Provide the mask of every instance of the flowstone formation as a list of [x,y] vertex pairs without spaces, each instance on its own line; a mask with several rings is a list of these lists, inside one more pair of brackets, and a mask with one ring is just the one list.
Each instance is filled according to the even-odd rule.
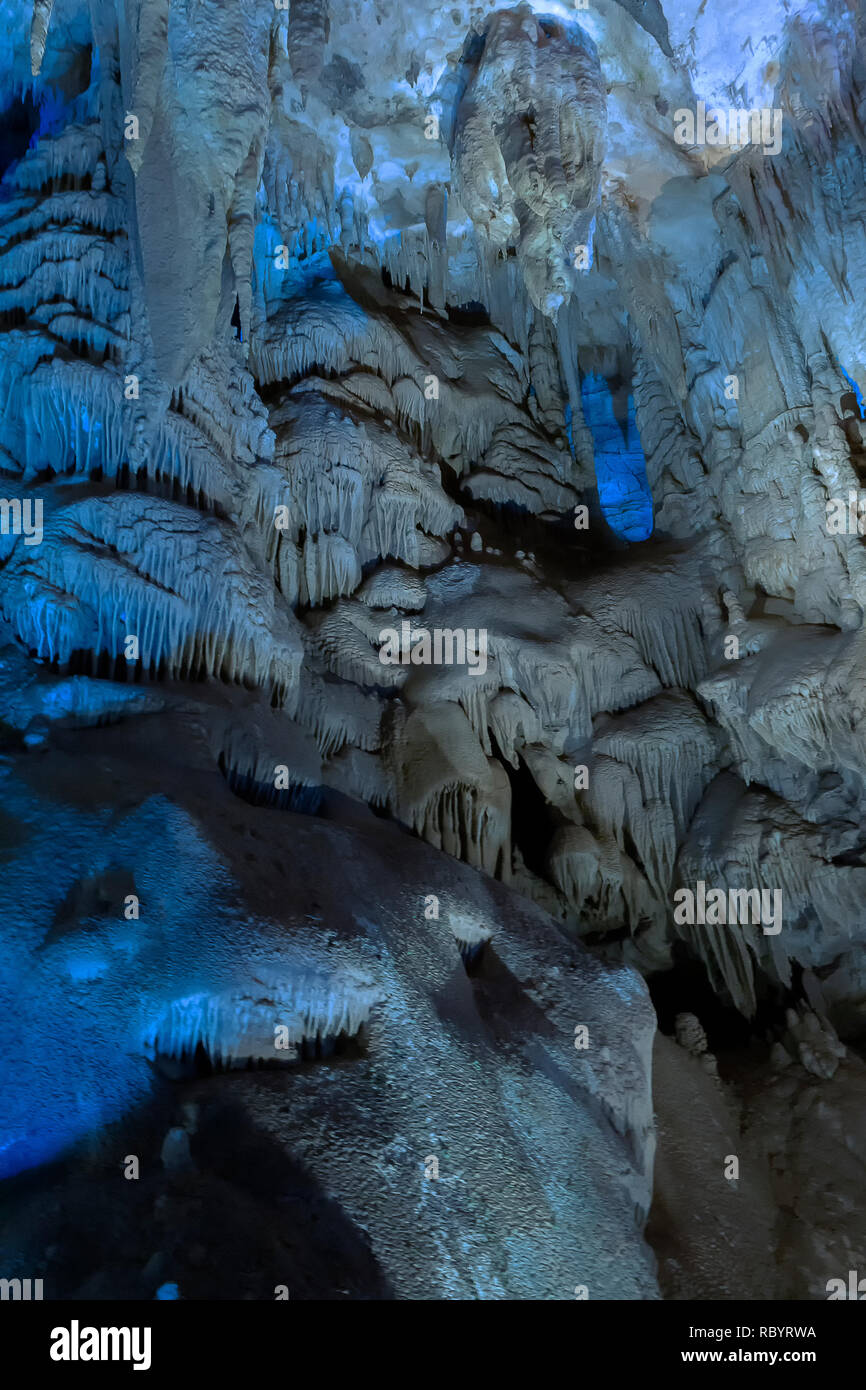
[[[866,551],[866,35],[862,10],[847,0],[795,0],[731,14],[722,2],[450,5],[337,0],[6,0],[0,46],[5,132],[0,143],[0,691],[4,952],[0,1174],[9,1179],[63,1157],[11,1225],[0,1274],[44,1267],[51,1296],[150,1297],[169,1279],[190,1297],[265,1297],[294,1281],[304,1297],[490,1298],[823,1297],[827,1281],[866,1263],[866,1233],[852,1197],[862,1183],[866,959],[860,907],[866,885]],[[238,1295],[216,1249],[190,1257],[192,1172],[256,1231],[257,1268]],[[106,1233],[125,1207],[130,1259],[83,1265],[47,1233],[56,1205],[93,1212]],[[322,1204],[339,1264],[307,1228],[269,1225],[287,1182]],[[786,1124],[787,1110],[815,1121],[844,1174],[841,1197],[804,1192],[819,1152],[813,1124]],[[95,1178],[141,1150],[147,1182],[96,1200]],[[266,1179],[246,1183],[242,1149],[220,1144],[224,1105]],[[39,1052],[49,1006],[68,1042],[55,1068]],[[716,1200],[724,1240],[699,1248],[692,1226]],[[170,1212],[176,1240],[147,1248],[149,1214]],[[691,1107],[704,1118],[700,1143],[681,1124]]]

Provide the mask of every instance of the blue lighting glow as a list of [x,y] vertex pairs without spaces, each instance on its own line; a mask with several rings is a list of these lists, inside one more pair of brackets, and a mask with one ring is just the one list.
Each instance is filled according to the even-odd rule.
[[[609,384],[603,377],[590,373],[583,378],[581,388],[583,414],[593,438],[596,476],[602,512],[614,533],[629,542],[645,541],[653,532],[653,504],[646,474],[645,458],[636,425],[633,395],[628,397],[627,427],[625,433],[615,418],[613,400]],[[569,418],[566,423],[570,432],[571,422]]]
[[866,403],[862,392],[858,384],[842,366],[841,371],[846,380],[849,384],[855,396],[858,406],[861,418],[866,418]]

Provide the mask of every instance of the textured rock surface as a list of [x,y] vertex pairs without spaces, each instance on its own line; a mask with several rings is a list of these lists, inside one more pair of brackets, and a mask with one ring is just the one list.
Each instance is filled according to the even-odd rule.
[[[2,911],[10,987],[3,992],[0,1053],[19,1062],[4,1084],[3,1176],[61,1155],[69,1144],[89,1138],[92,1201],[99,1213],[125,1201],[124,1157],[138,1153],[153,1201],[156,1159],[173,1172],[190,1146],[148,1131],[141,1114],[171,1106],[164,1078],[190,1074],[197,1046],[217,1065],[286,1060],[282,1070],[229,1072],[220,1098],[205,1087],[203,1127],[222,1104],[235,1108],[235,1134],[272,1151],[273,1180],[257,1198],[279,1209],[295,1188],[326,1192],[344,1214],[341,1249],[359,1245],[369,1266],[354,1295],[424,1298],[571,1298],[577,1281],[602,1298],[655,1298],[654,1264],[639,1229],[649,1207],[653,1152],[650,1070],[654,1017],[644,984],[632,970],[604,966],[566,942],[541,910],[375,818],[355,829],[240,803],[196,749],[195,727],[176,714],[163,746],[149,724],[55,736],[54,750],[7,759],[3,772],[4,835],[22,848],[3,879]],[[275,1281],[317,1297],[336,1297],[343,1276],[341,1253],[311,1276],[304,1251],[256,1249],[257,1234],[239,1244],[237,1256],[261,1271],[253,1296],[271,1298]],[[180,1214],[171,1271],[190,1296],[237,1297],[237,1264],[195,1272],[182,1233],[194,1215]],[[24,1252],[4,1233],[4,1267],[42,1263],[43,1199],[15,1203],[15,1230]],[[153,1297],[158,1282],[145,1272],[146,1217],[128,1213],[131,1246],[118,1277],[126,1296]],[[82,1292],[73,1234],[68,1225],[46,1274],[46,1298]],[[131,891],[141,900],[141,920],[118,920],[114,899]],[[490,943],[469,977],[459,950],[473,936]],[[47,1013],[65,1046],[49,1059],[39,1040]],[[364,1028],[353,1054],[328,1055],[340,1037]],[[573,1045],[577,1025],[588,1027],[592,1046],[580,1052]],[[114,1297],[105,1255],[97,1288]],[[427,893],[439,897],[439,919],[424,917]],[[206,1163],[215,1184],[226,1151]],[[424,1177],[430,1157],[438,1161],[438,1177]],[[51,789],[39,775],[51,759]],[[288,1047],[274,1051],[279,1027]],[[49,855],[52,873],[36,882]],[[28,900],[26,923],[15,913]]]
[[[394,1176],[387,1201],[318,1150],[314,1178],[352,1221],[368,1227],[385,1286],[401,1295],[566,1297],[579,1281],[593,1296],[651,1297],[656,1286],[639,1229],[647,1204],[652,1154],[646,1009],[636,975],[592,973],[627,965],[667,991],[692,971],[779,1074],[760,1071],[773,1105],[794,1086],[832,1088],[827,1132],[848,1109],[866,1026],[864,541],[857,527],[866,474],[866,37],[861,9],[843,0],[764,0],[759,12],[717,1],[411,7],[300,0],[20,0],[5,5],[0,58],[7,131],[0,188],[0,731],[9,791],[3,851],[11,883],[23,882],[31,835],[57,865],[57,885],[7,898],[10,991],[27,1038],[44,1026],[17,976],[36,953],[58,990],[64,970],[140,990],[139,952],[171,937],[174,966],[143,1016],[127,1067],[64,1140],[121,1121],[151,1074],[141,1046],[206,1036],[218,1053],[253,1056],[267,1021],[245,976],[233,978],[244,932],[274,962],[297,960],[273,1002],[291,1013],[292,1046],[310,1030],[376,1025],[364,1079],[342,1063],[333,1083],[348,1145],[400,1168],[430,1128],[408,1078],[419,1077],[448,1109],[449,1134],[472,1128],[495,1093],[484,1152],[460,1152],[478,1210],[440,1223],[424,1189]],[[344,836],[356,865],[334,881],[330,910],[283,939],[202,789],[193,812],[178,787],[179,767],[216,788],[242,839],[254,810],[274,848],[260,873],[311,898]],[[89,922],[88,903],[122,921],[123,885],[104,840],[157,883],[163,837],[172,848],[158,919],[56,939],[53,915],[75,880],[91,885],[68,910]],[[709,1116],[740,1084],[721,1037],[661,1070],[668,1113],[679,1082],[693,1076]],[[386,663],[387,632],[484,634],[483,661]],[[677,919],[674,894],[780,894],[780,931],[755,917]],[[568,1042],[584,1018],[564,984],[568,960],[592,982],[594,1016],[612,1031],[607,1060]],[[315,1151],[312,1116],[326,1072],[293,1077],[297,1160]],[[824,1257],[803,1245],[773,1297],[819,1296]],[[50,1097],[100,1089],[84,1040],[68,1056],[67,1091],[46,1093],[36,1135],[51,1128]],[[352,922],[339,965],[365,980],[328,988],[319,977],[332,917]],[[462,893],[429,940],[422,904],[451,863]],[[731,143],[698,132],[698,111],[759,117],[749,140]],[[425,1221],[427,1246],[414,1275],[380,1232]],[[269,1075],[241,1105],[285,1145]],[[89,801],[65,800],[82,767],[111,765],[128,801],[100,780]],[[368,1134],[376,1083],[402,1096],[386,1134]],[[566,1155],[584,1130],[600,1154],[594,1177],[579,1180]],[[840,1273],[849,1254],[833,1242],[837,1212],[795,1210],[817,1223]],[[787,1202],[769,1179],[753,1198],[771,1227]],[[373,944],[387,928],[394,965],[366,983]],[[202,918],[224,914],[228,959],[217,963]],[[372,882],[378,839],[397,846],[385,887]],[[4,1144],[32,1143],[13,1092]],[[557,1234],[531,1274],[529,1248],[555,1212]],[[470,986],[458,958],[500,963]],[[508,1191],[486,1225],[479,1192]],[[493,1151],[508,1149],[508,1189],[497,1181]],[[785,1162],[802,1177],[811,1159],[795,1144]],[[609,1224],[580,1234],[582,1203]],[[616,1018],[622,979],[636,1033]],[[680,995],[675,1014],[697,1016],[703,998]],[[156,1155],[178,1114],[161,1115]]]

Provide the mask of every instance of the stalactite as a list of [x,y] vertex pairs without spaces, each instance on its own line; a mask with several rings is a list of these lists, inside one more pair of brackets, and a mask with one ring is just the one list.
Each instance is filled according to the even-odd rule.
[[281,1060],[281,1052],[318,1036],[356,1035],[368,1018],[377,996],[375,991],[311,973],[263,985],[256,993],[271,994],[271,1000],[258,998],[252,994],[194,995],[173,1001],[163,1016],[147,1030],[143,1043],[148,1052],[172,1058],[191,1057],[201,1045],[210,1058],[229,1064],[246,1059]]

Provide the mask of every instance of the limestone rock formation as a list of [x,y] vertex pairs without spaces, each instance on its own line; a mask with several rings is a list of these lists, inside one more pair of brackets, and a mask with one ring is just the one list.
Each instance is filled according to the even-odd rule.
[[[346,1251],[352,1295],[465,1298],[682,1297],[737,1297],[717,1250],[704,1262],[687,1227],[720,1149],[748,1133],[753,1165],[741,1191],[724,1187],[724,1232],[767,1232],[766,1284],[740,1273],[750,1297],[810,1298],[864,1246],[853,1212],[866,997],[866,677],[866,316],[866,27],[852,0],[767,0],[757,9],[709,0],[596,0],[587,8],[506,3],[394,6],[387,1],[9,0],[0,37],[0,728],[4,1069],[15,1078],[0,1109],[0,1171],[8,1176],[66,1154],[72,1204],[87,1204],[88,1164],[133,1133],[139,1104],[152,1153],[173,1133],[162,1205],[185,1230],[186,1104],[204,1107],[188,1148],[214,1205],[248,1198],[217,1172],[222,1084],[236,1087],[238,1134],[251,1126],[319,1188]],[[803,1193],[819,1140],[783,1123],[788,1101],[845,1152],[842,1206]],[[191,1297],[228,1295],[154,1248],[138,1251],[148,1279],[113,1271],[130,1298],[176,1283]],[[49,1077],[38,1052],[48,997],[67,1020],[63,1064]],[[38,1192],[9,1247],[29,1271],[43,1215]],[[681,1128],[677,1097],[693,1100],[705,1129],[703,1148]],[[342,1287],[317,1248],[309,1297]],[[651,1093],[652,1013],[642,976],[659,1010],[658,1071]],[[267,1201],[248,1213],[267,1249]]]

